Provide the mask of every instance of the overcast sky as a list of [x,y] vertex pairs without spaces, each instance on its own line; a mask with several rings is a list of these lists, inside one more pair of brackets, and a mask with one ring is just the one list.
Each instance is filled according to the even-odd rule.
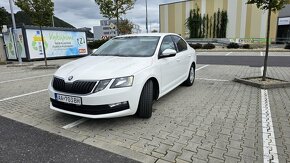
[[[58,17],[78,28],[83,27],[87,27],[91,28],[94,26],[99,25],[99,20],[103,18],[99,11],[99,9],[94,0],[54,0],[55,5],[55,9],[54,14]],[[127,14],[122,16],[132,21],[132,22],[141,26],[142,32],[146,32],[145,23],[145,0],[137,0],[135,5],[133,9],[127,12]],[[148,0],[148,12],[149,30],[159,29],[159,4],[162,4],[171,2],[180,1],[181,0]],[[10,11],[9,4],[9,0],[0,0],[0,6],[4,6],[9,13]],[[20,11],[18,7],[14,6],[14,12]]]

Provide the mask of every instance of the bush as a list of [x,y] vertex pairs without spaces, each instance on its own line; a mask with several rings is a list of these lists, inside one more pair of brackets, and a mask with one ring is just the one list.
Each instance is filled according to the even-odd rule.
[[286,43],[285,49],[290,49],[290,43],[288,43],[287,45]]
[[231,42],[231,43],[227,45],[227,48],[230,49],[238,49],[240,47],[238,43]]
[[202,48],[202,44],[198,43],[196,44],[188,44],[194,49],[201,49]]
[[241,47],[244,49],[250,49],[251,48],[249,44],[243,44]]
[[88,47],[91,49],[97,49],[98,48],[106,42],[109,40],[96,40],[92,42],[90,42],[88,43]]
[[202,48],[203,49],[214,49],[215,47],[215,45],[211,43],[206,43],[208,44],[204,44]]

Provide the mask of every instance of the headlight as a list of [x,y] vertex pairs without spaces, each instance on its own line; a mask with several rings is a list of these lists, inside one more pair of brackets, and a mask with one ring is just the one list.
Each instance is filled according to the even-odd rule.
[[128,76],[130,77],[126,77],[116,78],[112,84],[110,88],[116,88],[129,87],[133,85],[133,81],[134,77],[132,76]]
[[101,91],[106,88],[106,86],[110,83],[111,79],[108,79],[104,80],[100,80],[94,91],[94,93],[97,92]]

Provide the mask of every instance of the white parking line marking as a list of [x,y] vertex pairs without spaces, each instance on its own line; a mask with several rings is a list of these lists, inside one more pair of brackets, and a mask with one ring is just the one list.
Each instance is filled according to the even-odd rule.
[[62,127],[64,129],[69,129],[74,127],[78,125],[87,121],[89,119],[83,118],[82,118],[78,120],[69,124]]
[[0,74],[15,73],[25,72],[27,70],[23,70],[21,71],[14,71],[2,72]]
[[48,74],[46,75],[42,75],[29,77],[16,79],[3,81],[0,81],[0,84],[11,82],[19,81],[24,80],[32,79],[44,77],[48,76],[52,76],[54,74]]
[[195,78],[199,80],[213,81],[217,81],[226,82],[230,80],[216,79],[215,79],[201,78]]
[[196,69],[196,71],[198,71],[204,68],[209,66],[210,65],[205,65],[201,67]]
[[225,55],[226,56],[227,56],[233,53],[234,52],[230,52]]
[[10,97],[2,99],[0,101],[1,102],[13,99],[22,97],[34,94],[40,93],[49,90],[47,89],[42,89],[44,90],[39,90],[37,91],[24,94]]
[[263,151],[264,163],[275,162],[275,163],[279,163],[279,162],[275,140],[274,130],[273,125],[271,114],[270,106],[269,102],[268,91],[263,89],[261,91],[261,98],[262,116],[262,124],[263,142]]

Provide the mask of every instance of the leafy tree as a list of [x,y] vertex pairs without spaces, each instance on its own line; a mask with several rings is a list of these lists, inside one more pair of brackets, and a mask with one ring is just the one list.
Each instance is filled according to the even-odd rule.
[[3,25],[7,25],[8,23],[8,19],[7,15],[8,17],[8,13],[4,7],[0,7],[0,21],[1,19],[0,24],[0,34],[2,31],[2,27]]
[[119,28],[120,34],[131,34],[132,32],[133,27],[133,23],[127,19],[123,19],[125,20],[121,20],[119,24]]
[[121,15],[126,14],[126,12],[134,7],[135,1],[136,0],[95,0],[96,4],[98,5],[100,9],[100,13],[105,17],[109,19],[116,18],[117,20],[117,29],[119,29],[119,19]]
[[19,8],[29,15],[34,25],[36,25],[40,26],[40,30],[41,34],[42,42],[44,53],[45,66],[47,66],[47,61],[44,43],[42,31],[42,26],[50,26],[51,24],[54,8],[54,3],[50,0],[16,0],[15,3]]
[[42,26],[50,26],[51,24],[54,8],[54,3],[50,0],[16,0],[15,3],[19,8],[27,14],[28,14],[31,19],[33,24],[35,25]]
[[254,4],[261,10],[268,10],[267,28],[266,41],[266,49],[264,61],[264,68],[263,72],[262,81],[266,81],[267,65],[268,57],[269,47],[270,27],[271,17],[271,13],[274,12],[274,13],[280,10],[285,7],[286,4],[288,4],[288,0],[248,0],[247,3],[248,4]]

